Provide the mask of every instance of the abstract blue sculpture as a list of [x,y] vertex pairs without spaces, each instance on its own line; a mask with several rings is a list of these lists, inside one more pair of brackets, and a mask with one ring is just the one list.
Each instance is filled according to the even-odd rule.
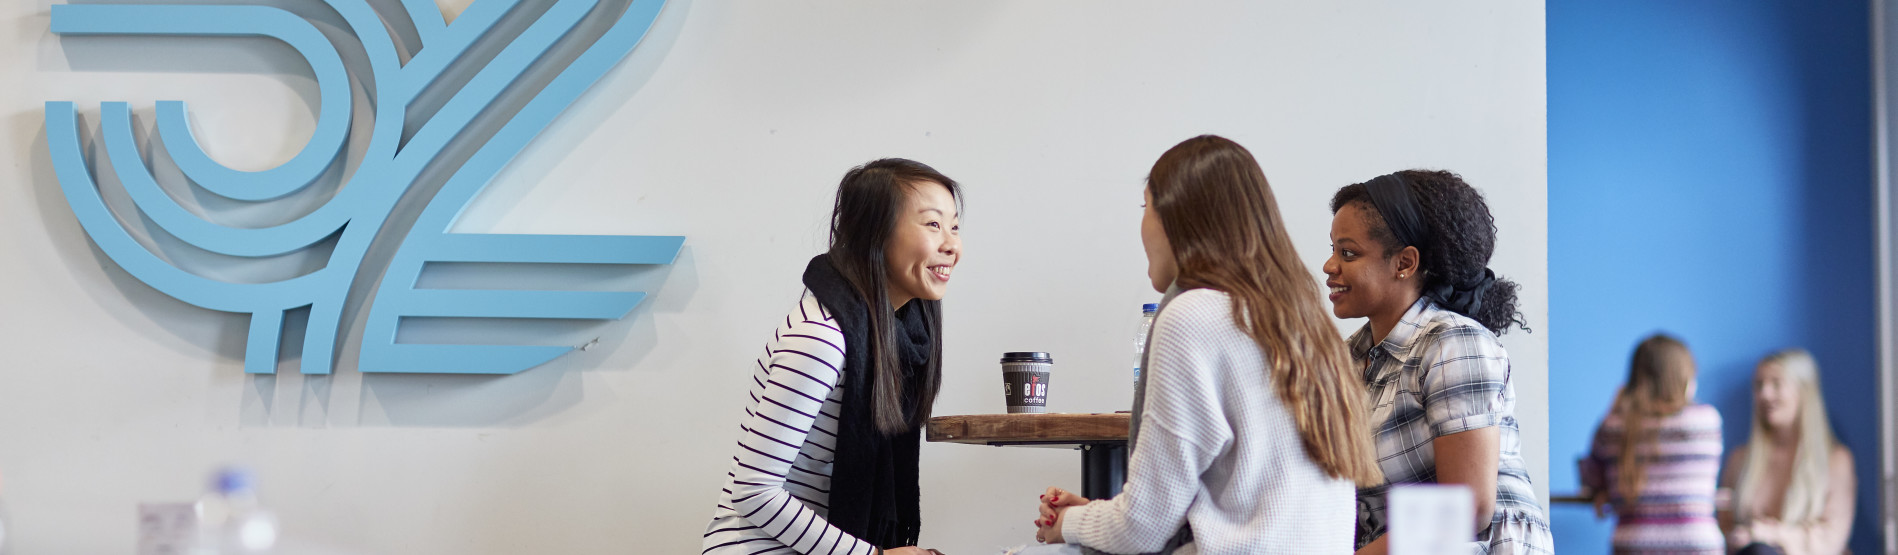
[[[47,102],[45,119],[49,150],[60,186],[84,231],[108,257],[138,279],[168,295],[202,308],[251,314],[244,366],[247,373],[274,373],[283,337],[285,311],[310,308],[301,361],[303,373],[331,373],[345,303],[372,242],[388,223],[397,204],[432,162],[512,85],[587,17],[615,17],[607,30],[522,107],[432,196],[397,248],[370,307],[359,363],[360,371],[511,374],[542,364],[574,349],[570,346],[397,344],[395,331],[405,317],[620,319],[644,298],[643,292],[417,289],[422,268],[432,262],[653,265],[673,263],[684,242],[680,236],[589,236],[450,233],[450,229],[470,201],[558,115],[638,44],[658,16],[664,0],[635,0],[622,13],[612,14],[596,0],[559,0],[503,48],[404,142],[401,138],[409,105],[498,22],[521,4],[519,0],[479,0],[448,26],[431,0],[402,0],[424,46],[403,65],[380,16],[363,0],[327,0],[367,54],[373,85],[374,123],[364,159],[326,204],[289,222],[262,228],[232,227],[201,219],[160,188],[140,156],[127,103],[103,102],[99,116],[105,158],[139,211],[164,232],[211,252],[240,257],[267,257],[292,253],[335,237],[326,265],[311,273],[272,283],[234,283],[200,276],[174,266],[139,243],[106,206],[85,155],[72,102]],[[350,137],[350,73],[330,40],[308,21],[288,11],[259,5],[54,5],[50,30],[61,35],[169,35],[266,36],[288,44],[310,63],[321,99],[314,134],[300,153],[274,169],[252,172],[230,169],[209,158],[193,137],[182,101],[157,103],[157,138],[189,181],[213,194],[243,202],[267,202],[307,188],[334,165]]]

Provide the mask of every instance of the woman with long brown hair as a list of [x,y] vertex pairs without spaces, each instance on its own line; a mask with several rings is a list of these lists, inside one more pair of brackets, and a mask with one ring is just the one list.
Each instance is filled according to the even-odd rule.
[[1042,498],[1038,540],[1071,544],[1051,551],[1081,551],[1072,545],[1113,553],[1172,552],[1183,548],[1200,553],[1346,553],[1352,549],[1353,482],[1379,482],[1362,387],[1339,335],[1322,309],[1318,288],[1295,251],[1266,178],[1249,151],[1228,139],[1207,135],[1184,141],[1161,156],[1148,175],[1141,232],[1153,288],[1167,293],[1153,326],[1144,372],[1136,386],[1127,484],[1115,498],[1090,501],[1052,487]]
[[1724,540],[1715,518],[1715,495],[1722,449],[1721,418],[1714,406],[1694,403],[1696,365],[1686,345],[1671,336],[1659,333],[1640,342],[1633,355],[1627,380],[1596,432],[1589,457],[1583,462],[1582,479],[1586,494],[1593,498],[1599,516],[1610,506],[1617,518],[1612,543],[1615,554],[1666,553],[1714,555],[1724,554]]
[[1324,267],[1334,314],[1340,318],[1367,318],[1369,322],[1346,341],[1369,389],[1378,460],[1387,482],[1359,484],[1359,555],[1380,555],[1388,551],[1387,494],[1393,484],[1416,483],[1460,484],[1470,488],[1474,507],[1470,551],[1487,555],[1552,553],[1551,535],[1523,463],[1509,356],[1496,337],[1516,323],[1516,284],[1487,269],[1498,233],[1482,195],[1453,172],[1408,170],[1340,188],[1331,202],[1333,254]]

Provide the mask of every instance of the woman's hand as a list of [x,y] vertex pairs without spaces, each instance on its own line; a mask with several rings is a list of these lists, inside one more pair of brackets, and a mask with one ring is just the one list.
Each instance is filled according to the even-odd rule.
[[1610,503],[1610,499],[1607,491],[1599,491],[1592,494],[1591,501],[1598,519],[1604,518],[1608,515]]
[[1061,519],[1067,508],[1087,504],[1090,500],[1059,488],[1051,487],[1039,498],[1039,512],[1036,522],[1037,529],[1036,540],[1042,543],[1066,543],[1060,532]]
[[1751,533],[1750,526],[1742,525],[1735,525],[1726,535],[1727,544],[1732,548],[1736,550],[1740,548],[1754,543],[1753,537]]
[[1749,538],[1751,543],[1762,543],[1770,545],[1781,545],[1784,539],[1782,526],[1776,519],[1766,518],[1756,518],[1744,527],[1746,534]]
[[1049,487],[1041,497],[1042,504],[1054,508],[1076,506],[1087,504],[1091,500],[1056,487]]
[[1375,540],[1356,551],[1354,555],[1385,555],[1389,552],[1388,545],[1388,534],[1380,536]]
[[1036,522],[1038,529],[1036,535],[1037,541],[1046,544],[1056,544],[1065,543],[1065,539],[1061,533],[1062,518],[1069,507],[1052,507],[1044,505],[1040,508],[1041,514]]

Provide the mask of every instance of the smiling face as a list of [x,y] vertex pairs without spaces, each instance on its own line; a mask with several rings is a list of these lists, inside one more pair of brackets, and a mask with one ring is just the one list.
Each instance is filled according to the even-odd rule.
[[1362,202],[1351,202],[1340,208],[1334,215],[1331,231],[1332,252],[1322,268],[1327,277],[1326,283],[1335,316],[1342,318],[1368,317],[1395,309],[1400,316],[1419,295],[1421,279],[1417,274],[1418,258],[1416,249],[1410,247],[1386,257],[1387,247],[1373,236],[1371,223],[1376,214],[1365,209]]
[[1178,274],[1177,262],[1154,204],[1151,189],[1147,188],[1144,193],[1143,216],[1141,224],[1141,236],[1148,262],[1148,273],[1152,286],[1156,292],[1165,292],[1176,279]]
[[1780,364],[1773,362],[1763,363],[1757,368],[1753,383],[1755,409],[1766,428],[1775,432],[1793,430],[1798,421],[1800,397],[1799,384]]
[[932,182],[922,182],[909,186],[884,253],[889,297],[893,309],[902,307],[912,299],[939,300],[943,298],[954,267],[961,257],[961,241],[959,237],[959,216],[954,198],[946,187]]

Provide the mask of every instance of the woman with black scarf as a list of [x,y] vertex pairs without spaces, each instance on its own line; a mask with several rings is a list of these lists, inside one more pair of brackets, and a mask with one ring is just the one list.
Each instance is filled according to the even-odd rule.
[[918,472],[920,434],[940,385],[940,301],[961,254],[958,184],[925,164],[903,159],[881,159],[850,170],[841,181],[833,211],[828,252],[812,258],[803,275],[804,295],[775,331],[755,365],[742,430],[727,482],[702,544],[706,554],[784,552],[865,555],[912,555],[932,552],[915,547],[920,531]]

